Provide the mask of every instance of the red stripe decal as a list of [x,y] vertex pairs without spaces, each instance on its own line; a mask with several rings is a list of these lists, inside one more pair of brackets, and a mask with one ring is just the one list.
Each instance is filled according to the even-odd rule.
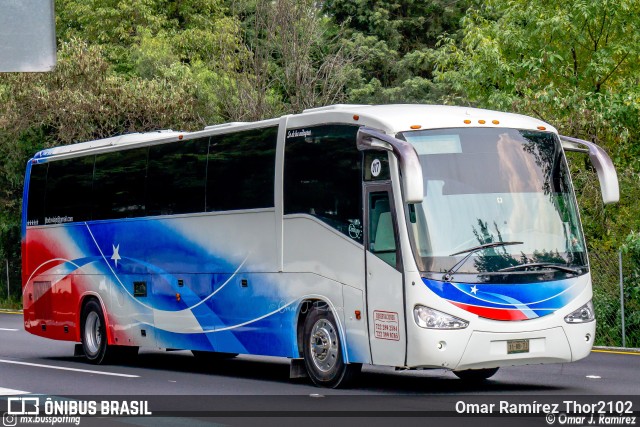
[[522,311],[515,309],[499,309],[475,306],[452,301],[448,301],[453,304],[469,312],[476,314],[481,317],[496,320],[506,320],[504,321],[512,320],[528,320],[528,318]]

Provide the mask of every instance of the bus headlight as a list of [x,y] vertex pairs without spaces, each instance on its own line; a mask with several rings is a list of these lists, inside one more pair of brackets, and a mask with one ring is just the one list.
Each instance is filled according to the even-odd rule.
[[566,316],[564,319],[567,323],[586,323],[595,320],[595,315],[593,306],[592,301],[590,301],[578,309]]
[[414,317],[418,326],[429,329],[465,329],[469,324],[469,322],[446,313],[421,305],[416,305],[414,308]]

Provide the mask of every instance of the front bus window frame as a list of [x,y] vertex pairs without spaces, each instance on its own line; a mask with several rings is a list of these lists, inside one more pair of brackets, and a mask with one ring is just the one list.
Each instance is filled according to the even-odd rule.
[[[539,134],[553,139],[554,149],[553,169],[561,167],[558,178],[554,175],[542,182],[552,184],[559,179],[564,181],[554,187],[561,188],[561,192],[554,191],[550,194],[560,194],[570,206],[564,206],[572,212],[564,213],[558,212],[558,217],[571,216],[570,225],[572,233],[577,230],[578,247],[583,247],[582,254],[575,252],[570,252],[567,256],[571,259],[576,256],[585,262],[576,264],[583,275],[589,271],[584,242],[584,235],[581,229],[575,194],[568,172],[568,166],[557,136],[553,133],[511,128],[493,129],[508,132],[522,132],[523,137],[530,133],[534,134],[529,136],[534,137]],[[434,260],[428,263],[421,254],[420,249],[428,249],[424,244],[428,241],[424,237],[421,247],[416,240],[416,233],[422,234],[426,233],[428,228],[435,225],[426,221],[424,208],[419,204],[406,204],[404,207],[409,237],[414,257],[422,274],[432,278],[440,280],[445,272],[466,254],[460,255],[456,260],[455,256],[447,265],[441,261],[436,262],[437,256],[430,256]],[[458,281],[479,283],[501,281],[512,283],[517,283],[534,280],[541,281],[562,279],[570,276],[560,271],[516,271],[509,274],[499,274],[493,270],[482,270],[475,272],[461,270],[456,275]],[[478,129],[456,128],[417,131],[435,135],[452,133],[477,131]],[[480,255],[493,256],[490,254],[507,256],[507,250],[504,246],[480,251]],[[519,259],[518,246],[509,247],[508,251],[515,251],[513,257]],[[555,253],[554,248],[549,249],[542,246],[540,254],[544,255],[548,249],[550,253]],[[438,153],[445,149],[445,141],[439,141]],[[407,140],[405,136],[409,132],[404,132],[396,135],[398,139]],[[522,239],[506,237],[495,241],[523,240]],[[474,263],[475,255],[464,264]],[[427,196],[428,186],[425,182],[425,199]],[[537,255],[527,253],[529,259]],[[416,225],[422,225],[424,229],[418,229]],[[427,169],[423,166],[424,172],[427,173]],[[449,141],[447,145],[454,146]],[[486,186],[488,183],[479,183]],[[490,229],[493,224],[488,224]]]

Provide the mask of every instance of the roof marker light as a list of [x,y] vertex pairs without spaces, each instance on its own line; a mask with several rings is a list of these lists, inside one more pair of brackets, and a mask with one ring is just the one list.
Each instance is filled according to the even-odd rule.
[[358,116],[360,115],[354,114],[353,116],[353,120],[358,121],[360,117]]
[[414,129],[419,129],[423,126],[419,125],[411,125],[410,128],[416,130]]
[[478,120],[478,123],[480,124],[484,124],[487,122],[484,120]]
[[181,133],[178,137],[179,140],[182,140],[183,139],[183,135]]
[[542,131],[546,130],[546,127],[542,126],[538,126],[537,128],[538,130],[542,130]]
[[465,119],[464,122],[466,124],[471,124],[471,120]]
[[500,122],[498,120],[494,120],[491,122],[495,125],[498,125]]

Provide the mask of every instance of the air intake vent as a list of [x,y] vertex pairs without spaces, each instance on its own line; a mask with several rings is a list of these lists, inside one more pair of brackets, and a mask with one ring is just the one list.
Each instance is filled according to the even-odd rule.
[[34,305],[33,303],[35,317],[38,319],[52,319],[52,312],[51,301],[52,297],[51,292],[51,281],[37,281],[33,283],[34,295]]

